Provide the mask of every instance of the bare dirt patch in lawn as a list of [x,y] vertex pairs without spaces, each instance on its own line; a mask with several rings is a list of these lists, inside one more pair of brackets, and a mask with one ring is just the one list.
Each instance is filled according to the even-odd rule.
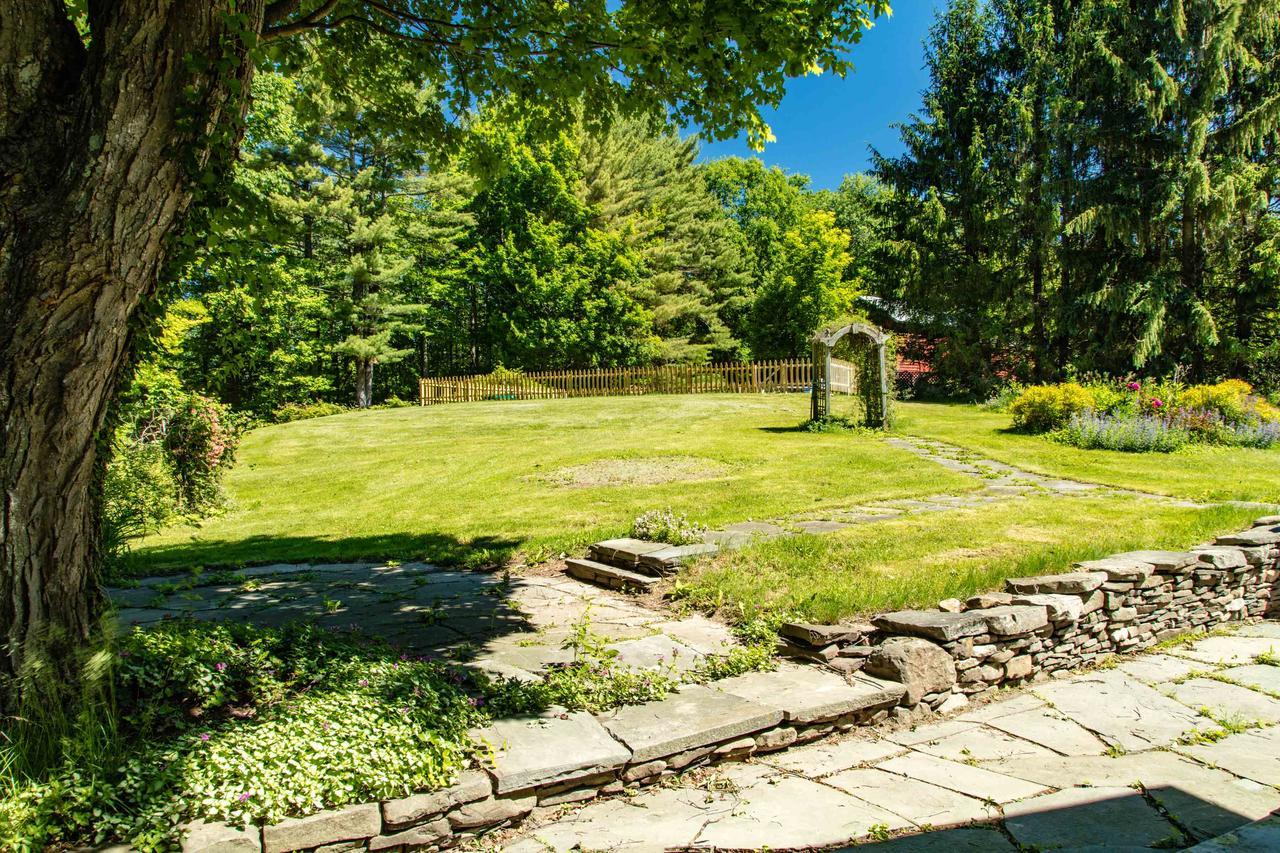
[[730,471],[732,466],[711,459],[687,456],[665,457],[613,458],[560,468],[537,476],[542,481],[561,486],[580,488],[615,486],[653,485],[679,481],[692,481],[713,479]]

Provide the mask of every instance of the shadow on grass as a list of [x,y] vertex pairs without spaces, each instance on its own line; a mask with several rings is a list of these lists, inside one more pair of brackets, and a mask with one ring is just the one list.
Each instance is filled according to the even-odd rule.
[[440,533],[394,533],[356,537],[330,538],[298,536],[255,536],[242,539],[202,539],[168,545],[153,545],[131,551],[114,561],[106,573],[108,580],[185,573],[199,569],[214,570],[283,563],[363,562],[388,560],[413,561],[467,568],[492,568],[504,565],[526,542],[512,537],[484,536],[465,541]]

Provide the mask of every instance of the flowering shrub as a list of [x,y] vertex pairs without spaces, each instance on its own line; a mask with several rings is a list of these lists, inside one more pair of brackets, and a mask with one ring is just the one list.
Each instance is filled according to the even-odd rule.
[[169,456],[178,488],[179,508],[183,512],[199,514],[208,512],[219,505],[221,496],[220,483],[222,474],[232,464],[239,441],[238,429],[234,428],[228,407],[201,395],[193,394],[170,412],[164,413],[163,444]]
[[1239,380],[1227,380],[1216,384],[1193,386],[1182,392],[1178,397],[1178,405],[1182,408],[1193,410],[1205,410],[1217,413],[1226,421],[1239,423],[1254,422],[1280,423],[1280,409],[1254,393],[1253,388],[1246,382]]
[[1148,415],[1118,416],[1087,411],[1074,414],[1064,428],[1055,433],[1054,437],[1064,443],[1085,449],[1102,449],[1132,452],[1171,452],[1186,446],[1192,438],[1188,430],[1165,419]]
[[[1083,386],[1072,383],[1031,388],[1011,407],[1015,426],[1039,432],[1065,409],[1076,406],[1056,429],[1054,438],[1074,446],[1091,449],[1168,452],[1191,443],[1242,447],[1269,448],[1280,442],[1280,409],[1255,394],[1248,383],[1232,379],[1212,385],[1184,386],[1174,381],[1148,381],[1128,380],[1121,382],[1098,380]],[[1083,405],[1084,395],[1092,401]]]
[[636,518],[632,527],[632,534],[635,538],[675,545],[694,544],[702,541],[706,528],[690,520],[685,516],[667,509],[647,511]]
[[1009,406],[1015,428],[1029,432],[1042,433],[1063,427],[1074,414],[1093,408],[1094,400],[1090,392],[1078,383],[1064,383],[1059,385],[1040,385],[1026,388]]

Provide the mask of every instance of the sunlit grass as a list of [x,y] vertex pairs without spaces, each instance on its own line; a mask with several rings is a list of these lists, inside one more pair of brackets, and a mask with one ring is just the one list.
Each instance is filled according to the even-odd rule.
[[1237,507],[1190,508],[1125,497],[1038,497],[992,504],[981,508],[908,516],[828,534],[776,540],[729,552],[686,569],[677,580],[677,593],[700,605],[723,608],[731,615],[781,609],[824,624],[855,616],[911,607],[933,608],[939,600],[1001,588],[1004,578],[1051,573],[1068,569],[1073,562],[1141,548],[1184,548],[1217,534],[1247,526],[1258,511]]
[[624,534],[640,512],[667,507],[712,526],[864,501],[970,490],[981,485],[865,434],[812,434],[796,429],[809,416],[806,394],[674,396],[477,403],[356,413],[261,428],[248,435],[227,484],[232,509],[197,526],[177,526],[139,543],[129,568],[138,574],[203,565],[392,558],[468,564],[499,563],[519,551],[536,558],[580,549],[592,540]]
[[1010,432],[1011,418],[1006,414],[986,411],[970,405],[906,403],[900,404],[897,428],[904,433],[953,443],[993,459],[1040,473],[1196,500],[1219,500],[1280,501],[1280,449],[1222,448],[1194,445],[1173,453],[1134,453],[1070,447],[1041,436]]

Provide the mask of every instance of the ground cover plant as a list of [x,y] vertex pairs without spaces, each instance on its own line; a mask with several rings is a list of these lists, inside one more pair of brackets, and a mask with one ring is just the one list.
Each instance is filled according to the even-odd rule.
[[[373,636],[327,630],[301,620],[279,628],[175,620],[136,630],[85,657],[80,708],[73,716],[33,715],[30,723],[7,721],[0,736],[0,849],[23,851],[70,845],[126,842],[141,851],[178,849],[182,824],[194,819],[257,825],[347,804],[405,796],[449,785],[464,766],[487,761],[495,745],[469,733],[494,717],[540,713],[553,706],[595,712],[661,698],[683,683],[710,681],[772,666],[775,637],[766,621],[744,622],[738,633],[743,643],[725,654],[709,656],[689,670],[630,668],[593,628],[588,615],[574,624],[564,646],[574,654],[533,682],[501,678],[457,665],[447,658],[404,654]],[[29,680],[49,677],[32,669]]]
[[1280,480],[1280,448],[1265,449],[1192,444],[1174,453],[1132,453],[1079,448],[1038,435],[1013,431],[1009,414],[961,404],[904,402],[898,405],[899,419],[895,427],[906,434],[948,442],[988,458],[1041,474],[1196,500],[1237,500],[1275,502]]
[[492,402],[356,413],[261,427],[244,436],[239,463],[226,480],[230,510],[196,525],[175,526],[136,543],[127,571],[142,574],[207,565],[372,558],[421,559],[438,562],[498,563],[517,551],[549,557],[603,538],[624,535],[641,512],[665,507],[700,524],[714,526],[843,504],[852,499],[875,500],[978,488],[979,484],[891,446],[873,434],[810,434],[797,428],[808,412],[806,394],[748,396],[714,395]]
[[910,607],[932,608],[941,600],[1000,588],[1005,578],[1062,572],[1074,562],[1122,551],[1155,547],[1183,548],[1246,525],[1258,514],[1258,509],[1226,506],[1194,508],[1127,497],[1038,497],[942,513],[913,515],[825,534],[771,540],[702,560],[682,570],[675,583],[676,597],[738,617],[784,612],[822,623]]

